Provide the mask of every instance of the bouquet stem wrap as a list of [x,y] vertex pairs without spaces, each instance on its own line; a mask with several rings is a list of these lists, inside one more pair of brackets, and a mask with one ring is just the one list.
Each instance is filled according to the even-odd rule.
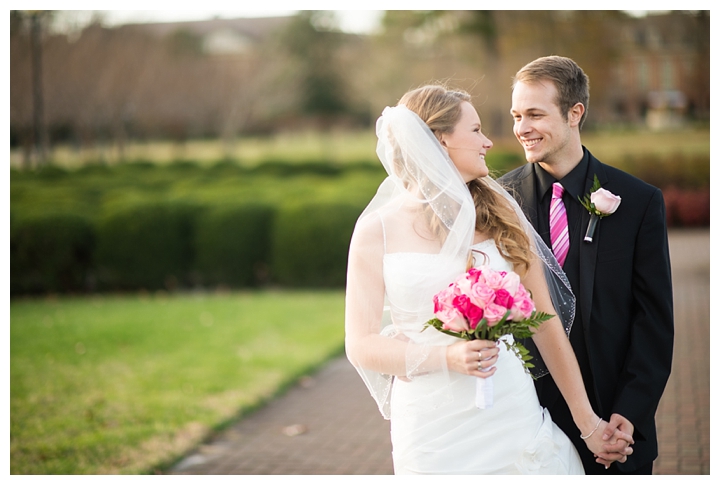
[[477,378],[476,387],[476,407],[479,409],[490,409],[493,407],[494,397],[494,382],[493,380],[494,376],[490,376],[486,378]]

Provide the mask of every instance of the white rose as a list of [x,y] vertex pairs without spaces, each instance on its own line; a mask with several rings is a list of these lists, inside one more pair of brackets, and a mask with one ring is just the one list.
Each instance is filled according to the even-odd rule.
[[590,198],[596,209],[603,215],[608,215],[614,213],[620,204],[621,202],[621,198],[605,189],[601,188],[591,193]]

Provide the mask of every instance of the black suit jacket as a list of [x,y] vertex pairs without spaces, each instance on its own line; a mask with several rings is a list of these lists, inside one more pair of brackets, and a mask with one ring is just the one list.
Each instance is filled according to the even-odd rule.
[[[607,420],[614,412],[624,416],[634,424],[634,451],[625,464],[615,463],[621,471],[631,472],[657,458],[656,410],[671,370],[674,333],[671,276],[664,200],[660,190],[620,170],[601,163],[589,153],[589,161],[584,194],[589,192],[596,174],[603,188],[621,197],[622,201],[616,212],[599,220],[592,243],[574,240],[579,249],[577,285],[573,285],[577,306],[574,326],[581,324],[593,383],[591,390],[598,415]],[[528,163],[500,178],[499,182],[509,189],[536,228],[538,215],[535,177],[532,165]],[[545,405],[544,389],[558,388],[553,385],[540,385],[538,389],[540,401]],[[583,210],[581,224],[583,235],[590,218],[589,212]],[[551,375],[539,379],[552,380]]]

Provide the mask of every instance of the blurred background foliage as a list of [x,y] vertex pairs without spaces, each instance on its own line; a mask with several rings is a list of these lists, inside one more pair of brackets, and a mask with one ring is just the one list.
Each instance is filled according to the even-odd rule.
[[46,293],[206,287],[343,287],[347,247],[354,222],[385,175],[375,155],[374,121],[386,105],[394,105],[405,91],[431,81],[440,80],[472,92],[485,129],[495,144],[487,163],[499,174],[525,162],[514,136],[509,112],[511,76],[524,64],[542,55],[558,54],[574,58],[591,78],[591,101],[582,141],[599,159],[632,173],[664,190],[670,226],[709,226],[710,92],[709,11],[675,11],[639,17],[619,11],[385,11],[379,31],[369,34],[342,33],[332,12],[304,11],[288,17],[217,19],[207,21],[106,26],[101,19],[81,28],[61,33],[53,28],[56,11],[10,11],[10,183],[11,295]]

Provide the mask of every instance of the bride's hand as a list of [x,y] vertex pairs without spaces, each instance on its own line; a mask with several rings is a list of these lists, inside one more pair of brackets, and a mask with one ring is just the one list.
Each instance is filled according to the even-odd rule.
[[621,463],[627,462],[627,457],[633,453],[632,445],[635,443],[632,435],[634,431],[634,427],[630,421],[615,412],[611,417],[609,424],[604,430],[603,435],[603,439],[605,443],[603,447],[605,452],[597,455],[596,462],[603,464],[607,469],[613,461],[617,461]]
[[584,433],[581,436],[589,450],[597,457],[601,453],[605,453],[604,445],[608,443],[602,439],[602,430],[609,424],[604,420],[598,418],[597,425],[594,430],[592,429],[580,430]]
[[493,341],[483,340],[460,341],[447,347],[447,358],[448,369],[452,371],[477,377],[486,378],[494,374],[496,370],[494,366],[497,361],[499,352],[498,343]]
[[628,442],[634,442],[631,436],[617,430],[613,436],[615,439],[614,443],[618,442],[626,445],[621,452],[608,453],[607,449],[608,441],[603,438],[603,430],[605,430],[609,423],[604,420],[600,420],[594,431],[592,430],[583,430],[585,435],[590,434],[584,441],[589,450],[592,451],[596,458],[596,462],[602,465],[607,469],[614,461],[625,462],[629,454],[632,454],[632,448],[628,446]]

